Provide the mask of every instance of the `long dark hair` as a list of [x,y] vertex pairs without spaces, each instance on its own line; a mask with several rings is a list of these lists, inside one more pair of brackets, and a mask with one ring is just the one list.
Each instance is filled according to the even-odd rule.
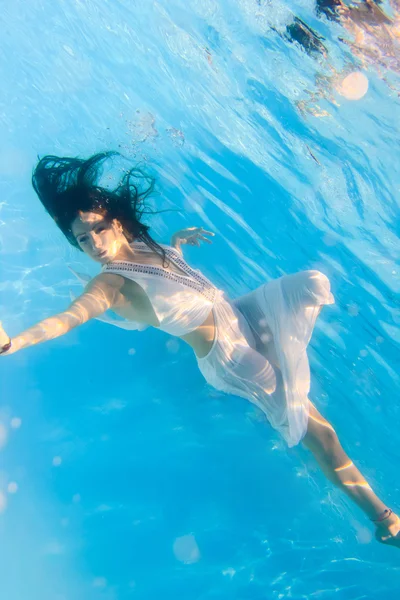
[[79,249],[79,245],[72,232],[71,225],[80,212],[96,212],[103,215],[108,220],[116,219],[121,223],[124,234],[130,243],[135,239],[145,243],[165,260],[166,256],[164,249],[154,241],[149,232],[150,227],[141,222],[143,214],[156,214],[146,206],[145,201],[154,190],[155,180],[137,167],[126,170],[115,187],[111,189],[99,186],[98,182],[102,174],[104,162],[114,156],[121,156],[116,152],[102,152],[85,159],[73,158],[48,155],[40,159],[33,172],[32,185],[46,210],[72,245]]

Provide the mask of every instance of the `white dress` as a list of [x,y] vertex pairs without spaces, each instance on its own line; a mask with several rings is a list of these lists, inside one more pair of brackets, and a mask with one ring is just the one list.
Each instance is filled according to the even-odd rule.
[[[215,322],[215,336],[211,350],[206,357],[197,359],[200,370],[208,383],[218,390],[245,398],[256,405],[264,412],[272,427],[279,431],[290,446],[297,445],[306,434],[309,410],[310,369],[306,350],[322,305],[334,303],[328,278],[318,271],[304,271],[268,282],[251,293],[232,301],[197,270],[192,269],[174,248],[163,246],[173,269],[150,264],[117,261],[104,266],[103,272],[115,273],[138,283],[147,294],[160,323],[160,329],[178,337],[199,328],[212,309]],[[126,329],[144,329],[142,324],[102,317],[108,322]],[[151,252],[145,244],[135,242],[134,247],[139,253]]]

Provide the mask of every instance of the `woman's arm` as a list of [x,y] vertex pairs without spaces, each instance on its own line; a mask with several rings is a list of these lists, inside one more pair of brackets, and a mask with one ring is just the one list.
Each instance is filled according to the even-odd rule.
[[200,246],[200,240],[201,240],[210,244],[213,242],[204,236],[214,236],[214,233],[207,231],[200,227],[192,227],[177,231],[172,237],[170,245],[176,249],[182,254],[181,245],[185,244],[195,246]]
[[85,289],[84,293],[74,300],[68,309],[49,318],[43,320],[10,340],[11,345],[8,350],[3,350],[2,354],[12,354],[22,349],[62,336],[74,328],[100,315],[123,300],[121,289],[124,283],[124,278],[118,275],[108,274],[101,274],[89,282]]

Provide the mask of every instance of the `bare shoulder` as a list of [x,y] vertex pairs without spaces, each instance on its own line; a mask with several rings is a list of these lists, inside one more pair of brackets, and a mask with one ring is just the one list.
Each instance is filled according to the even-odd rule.
[[117,291],[121,289],[125,282],[125,278],[117,274],[109,273],[101,273],[96,276],[89,282],[88,287],[98,286],[99,288],[110,287],[115,288]]

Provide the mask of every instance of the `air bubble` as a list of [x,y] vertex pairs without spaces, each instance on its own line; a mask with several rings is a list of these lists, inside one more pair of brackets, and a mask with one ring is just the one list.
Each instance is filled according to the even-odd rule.
[[92,583],[93,587],[103,589],[107,586],[107,580],[103,577],[96,577],[93,581]]
[[172,339],[167,341],[166,346],[167,350],[172,354],[176,354],[179,350],[179,348],[180,346],[178,341],[174,339]]
[[11,428],[16,429],[20,428],[22,423],[22,419],[18,417],[13,417],[10,422]]
[[200,558],[200,552],[196,541],[193,535],[189,534],[181,537],[176,538],[173,545],[173,550],[175,557],[177,560],[186,564],[191,564],[197,562]]
[[6,509],[7,505],[7,501],[6,497],[4,493],[0,491],[0,514],[2,514]]
[[7,434],[7,430],[5,426],[1,421],[0,424],[0,449],[1,449],[6,445],[8,436]]
[[359,309],[358,305],[354,304],[349,304],[347,307],[347,311],[350,316],[357,316],[359,313]]
[[15,494],[18,490],[18,486],[16,482],[10,482],[7,487],[7,489],[8,493],[13,494]]

